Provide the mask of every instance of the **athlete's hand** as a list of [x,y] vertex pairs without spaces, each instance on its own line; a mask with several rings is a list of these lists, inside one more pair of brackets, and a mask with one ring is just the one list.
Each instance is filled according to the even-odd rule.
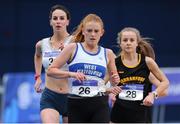
[[34,85],[34,88],[37,93],[41,93],[42,92],[41,83],[42,81],[40,77],[38,78],[37,79]]
[[117,85],[120,81],[120,77],[119,77],[118,73],[112,72],[111,77],[111,82],[113,85]]
[[79,72],[69,72],[70,77],[74,78],[81,82],[87,79],[86,78],[86,77],[83,73]]
[[145,98],[143,101],[143,105],[148,106],[152,106],[154,103],[154,97],[153,93],[150,92]]
[[110,94],[111,93],[115,95],[115,96],[119,94],[122,90],[120,87],[121,86],[114,86],[106,89],[106,93]]

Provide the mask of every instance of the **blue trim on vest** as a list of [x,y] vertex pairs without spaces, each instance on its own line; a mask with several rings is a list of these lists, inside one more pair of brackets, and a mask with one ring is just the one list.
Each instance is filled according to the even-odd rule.
[[77,53],[78,49],[78,45],[76,43],[76,50],[73,57],[71,61],[68,61],[67,64],[70,64],[74,59]]
[[99,54],[101,49],[100,45],[99,47],[98,45],[98,49],[97,53],[91,53],[85,50],[82,44],[80,43],[81,46],[84,52],[90,55],[94,56]]
[[106,48],[104,48],[104,53],[106,62],[106,66],[108,62],[107,61],[107,53],[106,55],[107,51],[106,53]]

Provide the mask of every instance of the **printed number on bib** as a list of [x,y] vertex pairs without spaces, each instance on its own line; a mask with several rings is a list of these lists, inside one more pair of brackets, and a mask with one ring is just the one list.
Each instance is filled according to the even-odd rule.
[[137,84],[133,84],[129,85],[124,85],[120,88],[122,88],[122,92],[119,94],[119,98],[124,100],[128,100],[133,101],[142,100],[143,98],[143,85]]
[[133,91],[127,90],[126,93],[127,94],[126,97],[131,98],[136,98],[136,91]]
[[79,94],[90,94],[90,87],[80,87],[79,90],[80,91]]
[[98,94],[98,81],[94,80],[86,80],[82,82],[80,82],[77,80],[76,80],[72,82],[71,93],[72,94],[73,94],[84,97],[90,97],[94,96]]
[[49,65],[51,65],[53,61],[53,58],[49,58]]

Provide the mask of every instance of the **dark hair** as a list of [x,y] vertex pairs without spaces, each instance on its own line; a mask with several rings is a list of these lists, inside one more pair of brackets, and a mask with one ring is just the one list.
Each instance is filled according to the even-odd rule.
[[137,37],[138,46],[137,47],[137,53],[140,53],[145,55],[146,56],[150,57],[155,60],[155,53],[153,48],[152,45],[149,40],[152,38],[145,38],[141,37],[139,30],[135,28],[131,27],[127,27],[123,29],[122,28],[121,32],[118,33],[117,41],[120,45],[122,34],[122,33],[126,31],[130,31],[135,32],[135,33]]
[[70,13],[67,9],[67,8],[61,5],[57,4],[57,5],[52,6],[49,14],[49,19],[53,18],[52,17],[52,13],[57,9],[61,10],[65,12],[68,20],[72,19],[71,18]]

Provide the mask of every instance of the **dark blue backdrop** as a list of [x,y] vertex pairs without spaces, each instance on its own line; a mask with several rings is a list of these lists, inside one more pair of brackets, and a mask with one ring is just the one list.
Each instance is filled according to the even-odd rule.
[[118,32],[123,28],[127,26],[132,26],[138,28],[141,32],[143,36],[153,38],[152,43],[154,47],[156,54],[156,59],[159,66],[164,67],[173,67],[180,66],[180,51],[179,47],[180,43],[179,40],[180,14],[180,1],[176,0],[152,0],[148,1],[140,0],[76,0],[5,0],[0,2],[0,13],[1,17],[0,22],[0,61],[0,75],[6,72],[20,72],[33,71],[34,67],[33,60],[35,43],[42,38],[47,37],[51,35],[51,28],[49,25],[48,14],[49,16],[49,10],[51,6],[58,3],[66,6],[70,11],[72,15],[71,23],[69,27],[69,31],[71,32],[73,28],[77,25],[84,16],[89,13],[95,13],[99,15],[103,20],[105,24],[105,34],[102,39],[100,43],[102,46],[110,48],[115,52],[119,51],[116,46],[116,37]]

